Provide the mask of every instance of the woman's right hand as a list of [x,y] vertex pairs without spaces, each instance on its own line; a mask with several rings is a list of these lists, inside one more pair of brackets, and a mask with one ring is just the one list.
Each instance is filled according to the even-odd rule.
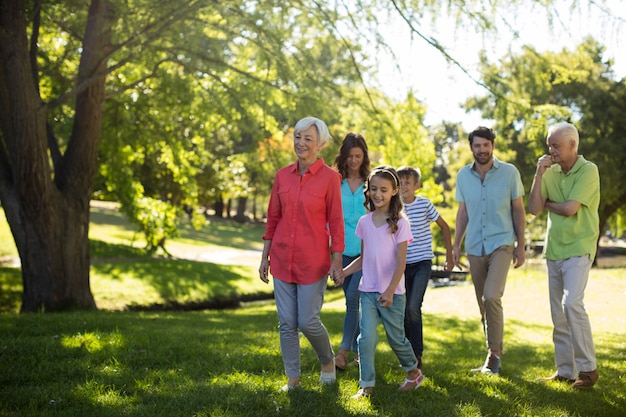
[[266,283],[269,283],[269,279],[268,275],[270,262],[269,263],[269,259],[263,259],[261,262],[259,269],[259,276],[262,281]]

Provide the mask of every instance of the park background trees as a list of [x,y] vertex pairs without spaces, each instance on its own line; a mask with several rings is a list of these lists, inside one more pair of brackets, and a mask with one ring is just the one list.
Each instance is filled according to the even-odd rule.
[[[376,30],[382,14],[399,13],[415,34],[445,54],[445,47],[419,32],[419,20],[438,18],[442,2],[428,0],[405,3],[381,1],[346,3],[287,1],[136,0],[131,2],[116,0],[29,1],[0,0],[0,201],[12,231],[21,261],[24,290],[22,311],[96,308],[89,286],[89,201],[93,198],[118,200],[124,213],[145,234],[148,251],[166,250],[166,238],[174,236],[184,210],[197,225],[205,220],[198,208],[214,207],[218,215],[235,200],[237,217],[243,218],[251,204],[254,216],[262,217],[264,208],[253,204],[268,195],[275,170],[294,160],[289,137],[290,127],[303,115],[315,115],[325,120],[338,140],[350,130],[364,131],[375,163],[419,165],[425,175],[424,192],[436,201],[446,201],[444,189],[460,161],[458,140],[464,136],[455,120],[434,127],[424,125],[425,106],[412,91],[399,101],[390,99],[369,83],[376,78],[376,62],[363,43],[389,48]],[[532,147],[516,146],[516,127],[534,112],[518,112],[517,119],[509,116],[523,90],[491,82],[485,66],[485,85],[489,86],[489,96],[470,104],[497,122],[508,142],[507,155],[527,168],[544,141],[541,122],[521,132]],[[493,31],[491,19],[497,9],[485,8],[481,2],[447,1],[445,12],[478,30]],[[561,109],[540,120],[546,123],[571,111],[592,112],[581,94],[577,109],[560,103]],[[583,119],[590,131],[601,123],[603,111]],[[339,141],[324,149],[325,160],[331,164]],[[596,96],[593,106],[607,105],[604,97]],[[624,204],[617,195],[610,204],[617,207]],[[501,3],[501,7],[516,6],[515,1]],[[619,110],[619,94],[613,98]],[[621,134],[616,126],[610,134]]]

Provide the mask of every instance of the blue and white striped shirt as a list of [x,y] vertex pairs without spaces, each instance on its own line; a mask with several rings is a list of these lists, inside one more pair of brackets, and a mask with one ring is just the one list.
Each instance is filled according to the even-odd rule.
[[404,208],[405,212],[409,218],[413,240],[408,243],[406,260],[406,264],[410,264],[426,260],[431,260],[434,256],[432,248],[432,241],[431,222],[435,222],[440,217],[439,213],[429,199],[419,196],[410,204],[405,203]]

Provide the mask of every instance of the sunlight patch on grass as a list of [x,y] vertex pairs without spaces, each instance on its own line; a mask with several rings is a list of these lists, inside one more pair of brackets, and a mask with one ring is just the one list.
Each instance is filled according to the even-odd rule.
[[61,345],[68,348],[84,348],[87,352],[92,353],[100,351],[107,345],[116,346],[116,347],[121,345],[121,336],[119,333],[115,333],[104,336],[102,334],[93,332],[87,332],[83,333],[80,333],[73,336],[65,336],[61,338]]
[[459,417],[474,417],[484,415],[481,412],[480,407],[474,402],[470,403],[460,403],[455,407]]
[[78,386],[73,389],[73,395],[96,406],[113,407],[116,409],[128,409],[133,407],[137,400],[132,396],[127,395],[123,389],[111,384],[104,384],[95,379],[92,379]]
[[271,287],[259,280],[251,281],[249,277],[253,273],[252,268],[247,267],[219,265],[185,260],[148,259],[134,262],[100,263],[91,266],[91,289],[99,309],[120,310],[128,306],[145,306],[175,302],[180,304],[199,303],[216,299],[236,298],[236,296],[271,292]]
[[113,280],[110,275],[102,275],[98,273],[94,273],[92,268],[91,279],[91,289],[95,299],[98,308],[108,310],[123,310],[126,306],[138,303],[145,304],[149,304],[156,303],[163,300],[157,291],[150,283],[145,281],[131,273],[124,274],[118,272]]

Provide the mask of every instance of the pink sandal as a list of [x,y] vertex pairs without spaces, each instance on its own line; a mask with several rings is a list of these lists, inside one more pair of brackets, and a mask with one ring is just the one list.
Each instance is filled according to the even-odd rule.
[[411,390],[416,389],[421,385],[425,378],[423,374],[421,371],[416,379],[412,380],[405,378],[404,383],[400,386],[399,390],[402,391],[407,391]]

